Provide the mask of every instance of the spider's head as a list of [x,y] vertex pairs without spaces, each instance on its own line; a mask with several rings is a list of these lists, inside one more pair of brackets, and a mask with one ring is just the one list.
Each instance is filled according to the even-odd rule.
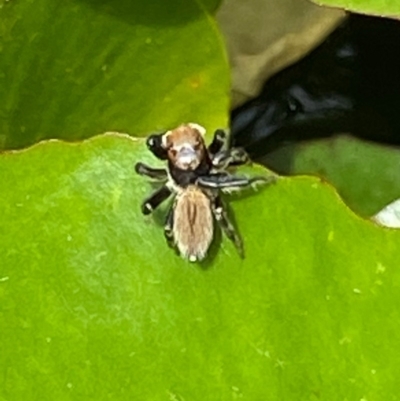
[[162,146],[166,151],[168,160],[172,163],[173,166],[183,170],[195,170],[202,162],[207,155],[205,142],[203,137],[205,133],[205,129],[198,124],[191,123],[182,125],[175,129],[167,132],[162,137]]

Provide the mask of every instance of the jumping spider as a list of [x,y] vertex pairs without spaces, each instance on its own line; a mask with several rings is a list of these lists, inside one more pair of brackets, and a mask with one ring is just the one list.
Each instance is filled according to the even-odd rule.
[[205,257],[213,238],[214,230],[214,217],[227,236],[235,245],[241,257],[243,257],[243,247],[241,239],[230,220],[224,204],[221,198],[221,192],[229,192],[251,186],[261,182],[270,182],[271,177],[259,177],[247,178],[230,174],[226,169],[231,166],[246,164],[249,160],[247,154],[242,148],[227,148],[227,136],[223,130],[217,130],[210,145],[207,148],[204,139],[205,129],[197,124],[189,123],[164,133],[151,135],[146,142],[149,149],[157,158],[167,161],[167,169],[152,168],[140,162],[135,165],[136,173],[158,180],[164,184],[142,203],[142,214],[149,214],[172,194],[175,196],[173,204],[168,213],[165,224],[165,236],[169,246],[176,246],[182,256],[192,262],[201,260]]

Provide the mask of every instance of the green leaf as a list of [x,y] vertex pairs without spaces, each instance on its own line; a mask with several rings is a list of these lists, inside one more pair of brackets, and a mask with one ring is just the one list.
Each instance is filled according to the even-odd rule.
[[399,232],[381,228],[356,216],[346,208],[330,186],[310,177],[283,179],[259,192],[232,201],[231,205],[246,248],[246,258],[241,261],[230,241],[217,239],[210,261],[202,265],[191,264],[178,257],[165,244],[161,223],[165,210],[145,219],[140,212],[140,203],[153,189],[143,178],[134,174],[133,163],[140,160],[154,164],[142,141],[116,135],[106,135],[73,145],[55,141],[40,144],[20,152],[0,154],[0,179],[2,183],[0,239],[0,398],[8,401],[23,400],[200,400],[368,400],[385,401],[398,399],[398,372],[400,368],[400,311]]
[[365,216],[372,216],[389,203],[400,197],[400,178],[398,172],[400,168],[400,157],[398,149],[391,147],[365,141],[349,136],[342,135],[327,139],[310,141],[282,148],[274,154],[268,164],[275,167],[279,171],[288,174],[314,174],[329,181],[338,191],[349,206],[358,213]]
[[200,4],[210,13],[215,13],[219,7],[221,3],[221,0],[197,0],[199,4]]
[[400,14],[400,4],[398,1],[384,0],[312,0],[316,3],[320,5],[324,5],[330,7],[334,7],[343,8],[350,11],[368,14],[384,16],[391,17],[398,17]]
[[176,126],[190,118],[210,129],[227,126],[229,83],[229,71],[223,45],[215,23],[206,10],[215,10],[217,1],[207,0],[204,5],[194,0],[151,1],[127,0],[76,0],[56,2],[49,0],[22,0],[0,2],[0,148],[13,148],[22,147],[44,138],[80,139],[97,133],[116,130],[137,135],[146,134],[150,131]]

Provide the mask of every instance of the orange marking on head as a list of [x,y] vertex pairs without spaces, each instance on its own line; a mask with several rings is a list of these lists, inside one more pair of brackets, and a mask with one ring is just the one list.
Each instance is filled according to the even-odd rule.
[[196,124],[190,123],[181,125],[173,130],[167,132],[163,138],[163,146],[167,151],[169,160],[179,168],[193,170],[201,163],[206,154],[206,145],[203,136],[205,132],[204,128]]

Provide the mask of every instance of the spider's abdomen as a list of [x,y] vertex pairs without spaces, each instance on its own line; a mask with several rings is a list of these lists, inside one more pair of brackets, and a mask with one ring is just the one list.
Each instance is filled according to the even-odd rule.
[[173,230],[174,240],[182,256],[192,261],[201,260],[205,257],[213,238],[213,217],[210,200],[205,193],[201,191],[198,187],[191,185],[177,195],[175,202]]

